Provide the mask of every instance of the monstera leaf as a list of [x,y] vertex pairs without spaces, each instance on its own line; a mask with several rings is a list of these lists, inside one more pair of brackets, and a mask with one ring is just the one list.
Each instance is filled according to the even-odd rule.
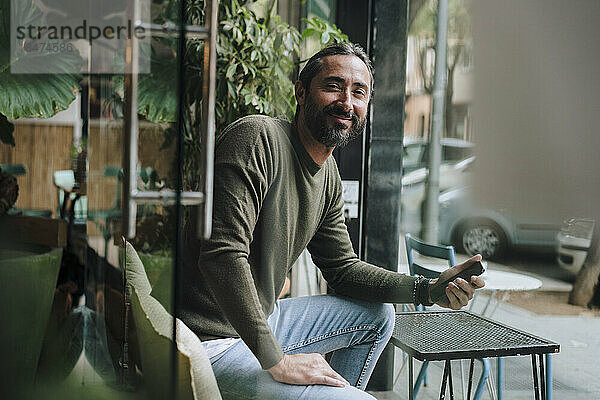
[[0,73],[0,112],[11,119],[15,119],[27,117],[48,118],[67,108],[76,97],[76,92],[79,88],[79,77],[72,74],[12,74],[8,69]]
[[[76,97],[76,92],[79,88],[80,76],[72,72],[78,70],[83,60],[76,51],[69,53],[60,53],[40,52],[35,54],[27,53],[28,46],[35,48],[36,43],[23,43],[14,54],[10,54],[10,0],[0,0],[0,114],[10,119],[15,119],[27,117],[48,118],[67,108]],[[18,8],[12,11],[18,16],[20,21],[36,21],[41,17],[33,2],[13,2]],[[0,141],[14,146],[13,125],[4,118],[0,122]],[[64,71],[65,73],[22,74],[17,72],[27,71],[27,65],[38,65],[56,71]]]
[[176,120],[177,101],[177,61],[175,57],[159,57],[153,52],[151,60],[151,72],[146,74],[140,74],[138,84],[138,112],[146,117],[147,120],[154,122],[172,122]]
[[[150,46],[140,43],[140,51],[143,57],[150,57],[150,72],[146,73],[140,73],[138,76],[138,105],[137,112],[142,115],[149,121],[156,123],[174,122],[176,120],[177,102],[177,60],[174,54],[175,53],[159,43],[155,42]],[[123,75],[116,75],[113,79],[115,86],[115,92],[121,94],[125,92]],[[120,63],[124,63],[124,60],[116,60]],[[158,47],[159,52],[155,51]]]

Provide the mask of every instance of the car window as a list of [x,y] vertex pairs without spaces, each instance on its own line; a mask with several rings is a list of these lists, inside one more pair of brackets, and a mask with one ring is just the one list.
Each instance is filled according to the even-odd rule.
[[446,162],[459,161],[464,159],[468,157],[472,154],[472,148],[470,147],[447,146],[443,146],[442,152],[443,150],[442,160]]

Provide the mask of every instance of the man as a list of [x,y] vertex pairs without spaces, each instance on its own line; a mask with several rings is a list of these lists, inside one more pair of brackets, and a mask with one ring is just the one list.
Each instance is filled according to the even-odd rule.
[[[361,261],[354,254],[344,222],[341,181],[332,153],[335,147],[344,145],[363,131],[373,88],[373,80],[370,62],[359,45],[337,44],[320,51],[309,60],[295,85],[297,110],[294,122],[262,116],[251,116],[240,119],[224,130],[216,146],[213,233],[212,238],[204,243],[198,269],[187,278],[181,319],[204,340],[223,398],[288,399],[371,399],[364,389],[378,358],[392,333],[394,312],[390,303],[430,303],[429,288],[437,282],[389,271]],[[276,301],[287,272],[305,247],[336,295],[314,296]],[[470,282],[458,278],[446,288],[447,299],[440,305],[456,309],[463,307],[483,283],[480,277],[472,277]],[[482,257],[476,256],[453,269],[465,268]],[[332,353],[329,363],[321,355]]]

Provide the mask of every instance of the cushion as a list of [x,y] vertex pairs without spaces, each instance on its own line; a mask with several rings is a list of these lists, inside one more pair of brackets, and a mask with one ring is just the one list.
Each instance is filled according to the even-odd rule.
[[132,245],[128,242],[126,242],[126,278],[129,285],[139,294],[149,295],[152,289],[144,268],[144,266]]
[[51,313],[51,309],[62,256],[62,248],[45,248],[32,245],[22,249],[14,243],[9,246],[0,248],[0,356],[0,398],[12,398],[5,391],[29,388],[33,383],[46,329]]
[[[140,349],[141,360],[147,397],[153,399],[164,399],[171,398],[171,357],[173,333],[173,318],[157,300],[150,295],[151,288],[142,263],[132,245],[126,242],[126,275],[128,283],[131,288],[131,303]],[[217,384],[209,359],[199,338],[180,320],[176,319],[177,364],[178,362],[176,381],[177,399],[221,399]]]

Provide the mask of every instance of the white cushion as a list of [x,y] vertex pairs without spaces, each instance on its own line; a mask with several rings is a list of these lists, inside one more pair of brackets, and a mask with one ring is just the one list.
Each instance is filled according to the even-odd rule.
[[[131,294],[131,302],[139,345],[147,397],[155,399],[167,399],[172,397],[170,393],[171,383],[171,358],[173,331],[173,318],[156,299],[150,296],[151,287],[144,270],[143,265],[132,246],[126,242],[126,271],[128,283],[132,289]],[[176,319],[176,338],[178,353],[178,373],[176,379],[177,399],[221,399],[216,380],[213,373],[209,359],[200,340],[181,320]]]

